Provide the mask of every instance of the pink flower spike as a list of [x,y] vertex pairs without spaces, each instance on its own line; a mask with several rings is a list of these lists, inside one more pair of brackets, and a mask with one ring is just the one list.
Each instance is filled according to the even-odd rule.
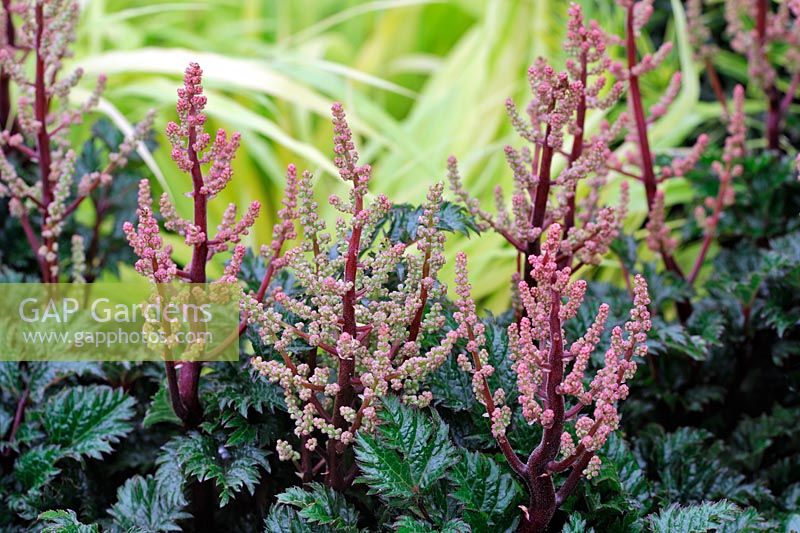
[[136,270],[157,283],[167,283],[175,277],[177,268],[171,258],[171,249],[170,245],[165,246],[161,237],[158,224],[154,217],[150,206],[152,201],[150,191],[149,180],[143,179],[139,183],[138,205],[138,224],[136,228],[129,222],[124,223],[123,230],[134,252],[139,258],[135,264]]

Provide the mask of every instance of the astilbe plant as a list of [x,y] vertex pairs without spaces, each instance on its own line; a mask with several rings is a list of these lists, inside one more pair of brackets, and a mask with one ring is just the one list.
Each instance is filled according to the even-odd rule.
[[[522,277],[531,285],[533,280],[525,258],[538,255],[542,234],[554,223],[561,224],[563,239],[556,260],[560,266],[573,266],[573,270],[599,262],[618,233],[627,205],[627,184],[623,182],[620,207],[603,207],[599,205],[600,191],[606,183],[612,152],[607,148],[617,131],[617,125],[605,127],[598,135],[588,137],[586,130],[587,113],[605,111],[616,102],[624,87],[620,82],[610,83],[610,70],[617,70],[607,52],[608,37],[595,21],[585,22],[580,5],[573,3],[569,9],[568,33],[565,48],[572,56],[564,71],[557,71],[541,57],[528,70],[532,99],[526,108],[527,121],[522,117],[511,98],[505,102],[514,130],[529,144],[518,150],[509,145],[505,147],[505,157],[515,176],[510,215],[500,186],[495,189],[497,212],[494,216],[483,210],[464,188],[454,156],[448,160],[448,174],[452,190],[475,218],[482,230],[492,228],[503,236],[518,251],[518,269],[514,284]],[[580,181],[587,181],[590,191],[580,206],[576,199],[576,189]],[[565,162],[559,171],[557,166],[559,157]]]
[[[497,192],[499,216],[494,217],[482,210],[463,188],[453,158],[449,163],[450,182],[455,193],[486,229],[491,227],[502,234],[520,252],[519,273],[514,276],[517,319],[508,327],[509,349],[517,378],[518,400],[525,421],[543,427],[541,441],[520,460],[505,434],[513,414],[504,389],[491,389],[488,378],[495,372],[488,360],[485,331],[470,295],[465,254],[457,256],[458,336],[466,341],[466,351],[458,356],[459,365],[473,376],[473,389],[491,421],[491,430],[512,470],[523,479],[531,497],[520,523],[520,531],[543,531],[582,477],[593,477],[599,470],[600,460],[596,453],[620,424],[616,404],[629,394],[625,382],[635,374],[636,358],[647,356],[646,335],[651,327],[645,278],[636,275],[630,289],[634,302],[629,323],[613,329],[604,364],[586,389],[584,375],[605,327],[610,308],[604,303],[586,334],[569,345],[564,337],[564,324],[578,313],[587,287],[586,281],[569,279],[582,266],[598,263],[619,231],[627,200],[627,184],[623,181],[620,207],[598,207],[599,197],[610,169],[626,173],[608,147],[624,130],[637,124],[630,117],[637,112],[625,113],[612,125],[604,124],[597,136],[585,138],[586,112],[595,108],[599,113],[614,104],[632,78],[654,67],[659,58],[645,58],[634,73],[610,59],[605,48],[614,41],[595,22],[585,23],[579,5],[570,5],[566,48],[574,55],[564,72],[557,72],[541,58],[529,71],[533,99],[526,109],[529,122],[523,121],[510,99],[506,104],[516,131],[532,145],[519,151],[506,146],[506,157],[514,173],[513,218],[507,214],[501,194]],[[586,178],[590,191],[581,205],[575,201],[577,183]],[[560,155],[567,160],[563,170],[554,176],[553,160]],[[650,112],[660,117],[675,89]],[[618,80],[600,97],[610,75]],[[565,135],[572,135],[572,149],[564,150]],[[564,482],[557,488],[553,478],[564,472]],[[581,413],[593,404],[592,415]],[[638,25],[644,15],[637,13]]]
[[[657,166],[649,137],[649,127],[656,120],[665,114],[680,91],[682,76],[679,71],[674,74],[662,98],[646,112],[640,85],[641,77],[654,70],[666,59],[672,49],[672,42],[666,41],[653,54],[645,54],[640,59],[636,40],[652,15],[654,9],[652,0],[617,0],[617,4],[625,10],[625,36],[620,41],[625,53],[626,60],[623,66],[617,65],[616,74],[627,83],[626,95],[628,110],[619,120],[620,125],[627,131],[626,140],[635,148],[625,151],[623,160],[615,163],[614,170],[643,183],[648,210],[648,223],[658,230],[663,223],[665,206],[663,192],[659,191],[659,185],[666,180],[684,175],[695,166],[709,142],[707,135],[700,135],[695,143],[684,156],[673,159],[669,164]],[[648,243],[662,258],[665,268],[682,281],[687,277],[673,255],[674,249],[669,241],[651,239]],[[692,311],[691,303],[686,299],[677,303],[678,312],[683,321],[689,318]]]
[[729,111],[727,97],[720,77],[713,62],[713,57],[719,50],[711,41],[711,31],[703,15],[705,0],[686,0],[687,34],[695,59],[702,62],[711,88],[725,115]]
[[[296,461],[305,482],[324,469],[326,484],[340,491],[350,485],[357,471],[348,450],[356,431],[372,431],[383,396],[397,395],[408,404],[423,406],[431,402],[431,393],[423,389],[423,378],[442,364],[455,343],[455,333],[447,334],[439,344],[429,348],[422,345],[422,334],[441,329],[445,323],[439,300],[445,289],[436,279],[444,263],[443,249],[444,235],[436,228],[443,188],[441,184],[431,187],[413,244],[392,243],[387,239],[371,240],[377,225],[389,212],[392,206],[384,194],[368,200],[371,166],[361,164],[341,104],[332,106],[335,161],[341,178],[350,185],[349,199],[331,196],[329,202],[339,213],[333,234],[327,231],[313,199],[312,175],[305,171],[297,184],[297,198],[287,203],[284,224],[299,224],[301,243],[282,256],[280,265],[294,277],[299,287],[290,294],[278,287],[269,294],[265,305],[251,295],[243,305],[248,322],[257,327],[261,340],[278,354],[279,358],[254,357],[252,366],[284,389],[285,401],[301,445],[299,450],[283,439],[277,442],[280,459]],[[290,167],[289,180],[297,180],[295,167]]]
[[[678,243],[671,236],[666,223],[666,200],[663,184],[668,180],[683,176],[693,169],[709,144],[709,137],[702,133],[686,153],[662,165],[657,164],[649,135],[650,126],[666,113],[680,91],[682,76],[680,72],[674,73],[668,87],[659,101],[646,111],[640,86],[640,78],[662,63],[672,50],[672,44],[666,41],[653,53],[639,57],[637,38],[650,19],[654,9],[652,0],[617,0],[617,4],[625,10],[625,38],[610,38],[609,42],[619,43],[625,51],[625,63],[612,63],[610,69],[626,86],[625,94],[628,110],[620,115],[612,129],[616,130],[607,142],[613,142],[615,135],[626,131],[625,144],[620,158],[614,155],[607,164],[609,169],[643,184],[648,211],[646,245],[660,256],[666,269],[679,280],[691,286],[696,280],[714,236],[717,222],[723,208],[732,202],[733,187],[731,181],[738,172],[732,161],[739,156],[728,154],[724,165],[715,166],[720,178],[718,197],[704,200],[713,213],[709,218],[699,213],[706,226],[701,249],[690,272],[685,273],[674,256]],[[736,88],[732,116],[728,117],[730,134],[733,139],[730,150],[740,154],[744,140],[743,90]],[[691,302],[685,298],[676,303],[679,317],[685,322],[693,312]],[[727,107],[727,100],[719,84],[713,86],[718,97]],[[695,41],[701,42],[705,30],[694,27]],[[699,56],[708,59],[709,47],[699,49]],[[698,9],[696,5],[690,5],[693,16]]]
[[[755,81],[766,97],[767,105],[765,116],[765,134],[767,149],[780,150],[780,135],[785,116],[800,87],[800,1],[790,0],[775,3],[771,0],[726,0],[725,4],[726,32],[730,39],[730,47],[747,58],[749,77]],[[783,71],[790,77],[788,88],[784,91],[779,88],[778,80]],[[775,53],[780,53],[780,60],[772,60]]]
[[[123,229],[137,257],[135,269],[156,284],[181,279],[191,283],[207,283],[207,264],[215,254],[226,252],[234,245],[233,258],[220,282],[233,282],[245,249],[239,243],[254,223],[260,209],[260,203],[254,200],[237,222],[237,205],[229,204],[213,236],[209,227],[208,202],[213,199],[228,185],[232,178],[232,162],[240,141],[240,135],[234,132],[229,138],[223,129],[218,130],[213,140],[204,127],[206,120],[204,110],[207,100],[202,87],[202,70],[198,64],[192,62],[185,71],[183,87],[178,89],[177,111],[180,121],[167,123],[166,134],[172,145],[171,156],[181,170],[190,175],[192,186],[189,194],[193,202],[193,218],[189,220],[180,217],[166,192],[160,198],[160,211],[165,220],[164,227],[183,236],[185,244],[192,252],[190,263],[181,269],[172,259],[172,247],[164,242],[158,222],[154,216],[149,181],[145,179],[140,182],[138,201],[138,223],[136,227],[127,221]],[[197,361],[174,362],[166,361],[166,373],[171,402],[175,413],[187,427],[195,427],[201,422],[203,413],[198,394],[198,388],[202,363]]]
[[[91,96],[80,107],[69,107],[69,93],[84,74],[80,68],[66,75],[62,73],[64,59],[69,57],[79,11],[77,2],[67,0],[37,1],[4,2],[0,24],[0,116],[4,130],[0,131],[0,197],[8,197],[10,215],[18,219],[38,265],[42,282],[57,282],[62,271],[59,259],[59,244],[67,219],[88,199],[94,204],[93,192],[100,187],[108,187],[115,171],[126,165],[127,159],[149,131],[152,124],[152,114],[136,126],[133,131],[108,158],[107,166],[76,176],[76,151],[70,147],[69,136],[72,127],[80,123],[97,105],[105,84],[105,78],[101,76]],[[71,243],[76,264],[75,277],[79,280],[83,278],[84,238],[73,235],[67,242]],[[16,86],[18,93],[15,110],[11,106],[11,84]],[[26,66],[28,57],[33,61],[32,78]],[[102,212],[95,206],[98,219]],[[101,227],[98,220],[96,231]]]
[[[509,350],[517,380],[518,399],[525,421],[542,426],[542,438],[523,460],[519,458],[506,437],[506,431],[511,419],[511,409],[507,404],[507,393],[503,388],[491,389],[488,379],[495,370],[488,360],[484,330],[471,299],[465,254],[457,256],[458,335],[467,341],[466,351],[458,356],[459,365],[473,376],[473,388],[477,398],[485,407],[491,422],[491,430],[512,470],[523,479],[531,498],[520,521],[519,531],[544,531],[556,511],[572,493],[582,477],[591,478],[598,474],[601,462],[597,454],[610,434],[619,428],[620,417],[616,404],[628,396],[627,382],[635,373],[637,364],[634,358],[642,358],[647,354],[646,338],[650,327],[649,300],[645,278],[636,275],[633,286],[633,305],[628,323],[612,330],[610,346],[605,354],[604,365],[586,387],[584,378],[589,362],[601,339],[609,313],[609,305],[601,304],[593,323],[583,336],[568,344],[563,325],[576,315],[583,301],[587,285],[583,280],[571,281],[571,267],[559,268],[557,259],[562,245],[560,224],[553,224],[548,231],[541,253],[529,257],[533,285],[521,280],[519,290],[526,315],[508,328]],[[555,478],[562,473],[566,476],[560,486],[556,487]]]
[[723,210],[734,203],[734,193],[733,180],[742,175],[743,168],[740,162],[745,154],[746,129],[744,111],[744,88],[738,84],[733,91],[733,108],[727,126],[728,135],[725,142],[721,161],[713,161],[712,169],[719,179],[719,185],[716,197],[706,197],[703,206],[698,206],[695,215],[704,231],[702,244],[688,278],[689,284],[694,284],[697,278],[716,233]]

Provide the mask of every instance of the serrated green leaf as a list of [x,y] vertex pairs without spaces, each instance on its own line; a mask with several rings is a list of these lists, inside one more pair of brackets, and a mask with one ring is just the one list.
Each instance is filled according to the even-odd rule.
[[466,533],[470,531],[470,527],[465,523],[459,519],[450,519],[439,527],[434,530],[429,523],[406,515],[401,517],[393,525],[395,533],[429,533],[432,531],[436,531],[440,533]]
[[277,497],[278,503],[298,508],[300,517],[311,523],[334,527],[337,531],[348,532],[357,531],[358,513],[346,500],[343,495],[329,488],[318,483],[310,483],[306,490],[299,487],[291,487]]
[[[415,240],[423,210],[422,206],[417,207],[407,204],[393,205],[391,209],[377,225],[372,235],[373,241],[381,231],[393,243],[409,243]],[[444,201],[439,207],[437,229],[448,232],[461,234],[468,237],[473,233],[477,234],[478,230],[473,217],[460,205]]]
[[740,472],[723,463],[723,458],[731,458],[731,453],[721,441],[713,440],[713,435],[704,430],[696,428],[681,428],[671,433],[665,433],[662,428],[651,426],[641,433],[641,438],[636,442],[640,456],[644,458],[653,472],[655,481],[652,486],[653,495],[666,504],[674,502],[698,502],[724,498],[742,505],[746,505],[766,495],[766,489],[760,481],[751,482]]
[[97,524],[87,525],[80,522],[75,512],[71,510],[51,510],[42,513],[38,516],[39,521],[43,522],[41,532],[44,533],[96,533],[100,531]]
[[506,472],[491,458],[477,452],[463,451],[461,460],[452,468],[450,475],[456,490],[451,494],[464,505],[464,519],[474,531],[490,531],[498,526],[504,529],[508,529],[509,524],[513,519],[511,512],[520,500],[521,491],[515,479],[510,473]]
[[594,533],[595,529],[591,527],[587,527],[587,522],[579,513],[572,513],[567,522],[562,529],[562,533]]
[[60,472],[60,469],[56,466],[56,462],[63,456],[62,450],[57,446],[50,445],[48,446],[39,446],[25,452],[17,458],[14,464],[14,475],[22,484],[26,491],[39,489]]
[[267,452],[253,445],[229,446],[210,435],[197,432],[174,438],[164,446],[166,453],[158,458],[158,463],[163,466],[172,461],[177,461],[184,473],[200,481],[213,480],[220,492],[220,507],[227,505],[235,495],[246,488],[251,495],[261,476],[261,469],[271,471],[267,459]]
[[673,504],[654,515],[650,515],[647,519],[650,530],[654,533],[702,533],[713,530],[736,519],[740,511],[735,505],[725,500],[717,502],[705,502],[697,505],[683,506]]
[[116,443],[133,428],[132,422],[135,400],[127,395],[121,390],[103,386],[80,386],[64,390],[50,399],[38,414],[47,437],[48,442],[60,446],[63,450],[64,454],[75,458],[88,457],[99,459],[105,453],[112,451],[112,445]]
[[390,397],[384,401],[379,417],[381,422],[376,435],[357,434],[355,452],[361,471],[360,481],[367,484],[371,494],[380,494],[388,498],[397,498],[409,501],[428,489],[445,475],[447,469],[458,461],[457,451],[449,441],[447,427],[444,423],[432,421],[420,411],[404,405],[396,398]]
[[146,428],[159,423],[166,423],[180,425],[181,421],[177,416],[174,411],[169,397],[169,393],[163,382],[159,385],[158,391],[154,394],[148,407],[142,424]]
[[317,525],[311,526],[299,515],[298,511],[285,505],[273,505],[264,522],[264,533],[335,533],[336,529],[323,525]]
[[361,472],[360,481],[369,485],[369,494],[380,494],[388,498],[413,499],[417,488],[412,479],[410,467],[396,451],[385,446],[376,438],[370,435],[358,435],[356,439],[355,453]]
[[274,412],[276,408],[284,409],[283,396],[280,387],[259,375],[247,363],[244,367],[238,362],[231,362],[217,365],[214,369],[214,380],[210,383],[209,402],[216,405],[220,410],[233,410],[243,417],[247,417],[250,410],[260,413]]
[[117,501],[109,510],[109,514],[114,518],[114,525],[122,531],[141,531],[156,532],[181,531],[182,529],[178,522],[192,516],[183,510],[187,503],[182,491],[173,490],[169,483],[161,483],[157,477],[151,476],[136,476],[126,481],[117,491]]

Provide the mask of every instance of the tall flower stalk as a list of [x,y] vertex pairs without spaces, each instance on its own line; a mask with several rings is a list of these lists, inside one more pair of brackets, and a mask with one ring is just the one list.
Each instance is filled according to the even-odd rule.
[[[79,176],[75,174],[76,153],[68,143],[71,127],[80,123],[97,105],[105,84],[105,78],[101,76],[91,96],[78,108],[69,105],[69,92],[81,79],[83,72],[80,68],[68,74],[62,73],[63,62],[69,55],[79,11],[77,2],[67,0],[35,1],[28,2],[3,2],[0,47],[0,117],[3,121],[0,133],[0,196],[8,197],[10,215],[18,219],[38,265],[42,282],[57,282],[62,271],[59,259],[59,243],[67,220],[85,201],[94,202],[93,192],[100,187],[108,187],[115,171],[124,166],[128,157],[148,132],[152,124],[152,114],[148,115],[109,157],[105,166]],[[11,104],[11,85],[16,86],[18,94],[15,108]],[[96,216],[100,220],[104,213],[95,205]],[[83,240],[69,240],[75,246],[83,246]],[[34,178],[27,176],[29,167],[35,168]],[[15,17],[21,23],[15,28]],[[28,58],[32,64],[27,68]]]
[[[610,346],[605,354],[605,362],[586,388],[584,378],[589,362],[599,343],[609,314],[609,305],[601,304],[594,322],[583,336],[569,343],[565,337],[564,324],[577,314],[587,288],[584,280],[571,281],[572,269],[557,265],[561,246],[561,226],[555,223],[549,228],[541,253],[529,257],[533,284],[520,280],[519,293],[526,315],[508,327],[509,349],[517,378],[518,400],[525,421],[542,426],[542,438],[519,458],[505,434],[513,413],[507,402],[508,392],[501,388],[492,390],[487,379],[496,371],[488,360],[484,327],[478,318],[470,293],[465,254],[457,256],[458,336],[466,341],[466,350],[458,356],[459,365],[473,376],[472,384],[476,397],[484,406],[491,421],[491,431],[512,470],[522,479],[529,493],[529,502],[524,509],[518,531],[537,532],[545,531],[555,512],[573,492],[582,477],[591,478],[599,473],[601,459],[597,454],[611,433],[619,427],[620,417],[616,404],[628,396],[627,382],[635,373],[638,360],[647,354],[646,340],[651,324],[648,309],[649,300],[645,278],[636,275],[633,286],[633,307],[624,328],[616,327],[612,330]],[[564,481],[558,486],[555,480],[562,476]]]
[[[85,203],[94,208],[94,233],[89,245],[90,253],[100,239],[100,230],[106,213],[98,201],[97,191],[108,188],[115,172],[127,164],[127,159],[151,129],[153,115],[149,114],[108,158],[105,166],[80,175],[76,174],[77,155],[68,142],[72,127],[81,123],[97,106],[105,84],[105,78],[101,76],[91,96],[80,106],[70,105],[70,91],[81,79],[83,71],[79,68],[70,73],[63,73],[63,61],[70,56],[79,11],[77,2],[66,0],[15,2],[3,0],[0,9],[0,198],[8,198],[9,216],[18,220],[37,266],[40,280],[46,284],[67,280],[59,247],[71,246],[72,281],[83,282],[91,265],[87,265],[86,243],[81,235],[64,236],[64,230],[71,216]],[[30,392],[26,385],[19,397],[12,422],[4,438],[13,443],[22,425],[30,399]],[[5,458],[13,452],[11,447],[2,452]]]
[[[213,255],[233,250],[232,266],[227,267],[223,281],[235,281],[235,275],[244,253],[244,247],[239,243],[254,223],[260,209],[260,203],[253,200],[240,220],[236,221],[237,209],[235,203],[228,206],[215,234],[212,237],[208,215],[208,205],[229,183],[233,177],[232,162],[240,143],[240,135],[234,132],[229,138],[225,130],[219,129],[213,139],[205,130],[206,117],[204,110],[207,101],[202,88],[202,70],[198,64],[192,62],[185,71],[183,86],[178,89],[177,111],[180,122],[169,122],[165,132],[172,145],[171,155],[177,166],[191,177],[191,189],[189,195],[193,201],[193,217],[189,220],[180,217],[167,194],[162,195],[159,204],[166,228],[181,235],[192,253],[190,263],[181,269],[172,259],[172,247],[164,243],[158,223],[153,213],[149,180],[142,180],[139,187],[138,206],[138,223],[136,227],[130,222],[126,222],[123,229],[133,250],[139,258],[135,265],[136,270],[156,284],[181,279],[191,283],[207,283],[207,265]],[[166,361],[166,373],[171,402],[175,413],[189,429],[198,426],[202,420],[203,412],[199,397],[199,383],[202,363],[197,361],[174,362]]]
[[[333,104],[334,160],[342,180],[350,186],[349,199],[331,196],[328,202],[341,214],[331,235],[319,216],[310,173],[304,172],[298,181],[296,207],[282,212],[284,228],[299,225],[300,244],[283,255],[281,266],[293,275],[299,286],[289,294],[279,287],[268,293],[264,305],[258,296],[250,295],[244,305],[248,322],[256,327],[263,342],[274,350],[276,358],[255,357],[252,364],[261,374],[282,386],[300,448],[282,439],[277,442],[280,459],[295,461],[303,479],[308,482],[323,471],[326,484],[339,491],[349,487],[356,474],[356,467],[348,450],[356,431],[371,431],[376,423],[380,398],[397,393],[406,403],[421,406],[431,403],[431,393],[423,389],[423,379],[446,360],[456,337],[452,333],[430,349],[422,345],[423,334],[441,329],[444,323],[440,300],[446,290],[438,281],[438,274],[444,263],[443,249],[444,237],[437,226],[443,188],[441,183],[430,188],[413,244],[406,245],[381,238],[373,244],[377,224],[390,212],[391,204],[383,194],[368,200],[371,166],[361,164],[341,104]],[[297,179],[293,165],[288,172],[290,181]]]
[[[785,116],[800,87],[800,2],[793,0],[777,2],[777,8],[772,8],[776,3],[771,0],[726,0],[725,5],[726,31],[730,38],[730,44],[733,49],[747,58],[749,76],[761,88],[767,99],[764,128],[767,149],[780,150],[780,138]],[[783,70],[789,77],[788,88],[784,91],[778,87],[778,77]],[[772,49],[777,47],[781,49],[780,65],[771,59]]]
[[[565,48],[571,55],[564,71],[558,71],[540,57],[527,72],[532,98],[525,110],[525,119],[511,98],[505,103],[513,127],[526,144],[521,149],[505,146],[505,156],[515,178],[510,213],[501,187],[495,188],[496,216],[484,211],[475,199],[464,189],[455,158],[451,157],[448,163],[448,174],[452,190],[478,222],[480,230],[493,229],[503,236],[518,252],[518,269],[514,283],[523,278],[530,285],[533,281],[527,258],[539,255],[541,237],[551,224],[560,223],[563,235],[563,245],[556,260],[562,266],[572,266],[575,271],[586,265],[597,264],[617,234],[626,209],[627,185],[623,184],[620,207],[603,207],[599,205],[600,191],[605,184],[612,155],[608,147],[617,131],[616,126],[608,126],[596,135],[589,137],[586,131],[587,116],[593,112],[604,112],[616,102],[624,88],[623,83],[610,81],[614,63],[607,54],[608,38],[595,21],[585,22],[580,5],[573,3],[569,9],[568,33]],[[591,190],[579,206],[576,197],[577,186],[583,180]]]

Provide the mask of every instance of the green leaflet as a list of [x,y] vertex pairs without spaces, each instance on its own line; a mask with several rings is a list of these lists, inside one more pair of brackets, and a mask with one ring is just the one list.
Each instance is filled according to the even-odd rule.
[[299,509],[297,515],[308,523],[331,527],[337,531],[346,532],[352,532],[357,531],[358,512],[345,500],[343,495],[318,483],[312,483],[308,485],[308,490],[298,487],[291,487],[277,497],[277,504],[293,507]]
[[458,460],[456,450],[449,441],[447,426],[440,422],[434,423],[420,412],[403,405],[395,398],[389,396],[384,403],[380,415],[381,422],[377,435],[358,434],[356,438],[356,457],[362,474],[358,480],[368,485],[370,494],[381,494],[384,498],[405,501],[414,500],[419,494],[424,493],[445,475],[447,469]]
[[38,414],[49,442],[60,447],[63,451],[63,455],[75,458],[85,456],[97,459],[112,450],[112,445],[116,443],[133,428],[131,421],[135,400],[129,397],[121,390],[103,386],[84,387],[80,386],[64,390],[50,399]]
[[676,504],[671,505],[657,514],[648,517],[648,526],[653,533],[673,533],[679,531],[683,533],[701,533],[717,529],[726,523],[734,520],[740,511],[735,505],[723,500],[718,502],[706,502],[699,504],[687,506]]
[[153,476],[137,476],[128,480],[119,489],[117,493],[117,502],[109,510],[109,514],[113,517],[115,528],[121,531],[139,530],[153,532],[182,531],[178,521],[192,517],[182,509],[188,504],[181,490],[174,490],[170,483]]
[[39,519],[42,523],[42,533],[97,533],[100,531],[98,526],[94,524],[90,525],[83,524],[79,521],[75,512],[71,510],[51,510],[40,514]]
[[270,468],[266,458],[268,452],[251,444],[236,446],[228,446],[213,436],[194,432],[174,438],[164,446],[166,453],[159,457],[158,462],[162,467],[173,468],[171,463],[175,462],[186,476],[195,478],[199,481],[213,480],[220,492],[219,507],[225,507],[235,495],[245,489],[252,494],[261,477],[261,470],[269,472]]

